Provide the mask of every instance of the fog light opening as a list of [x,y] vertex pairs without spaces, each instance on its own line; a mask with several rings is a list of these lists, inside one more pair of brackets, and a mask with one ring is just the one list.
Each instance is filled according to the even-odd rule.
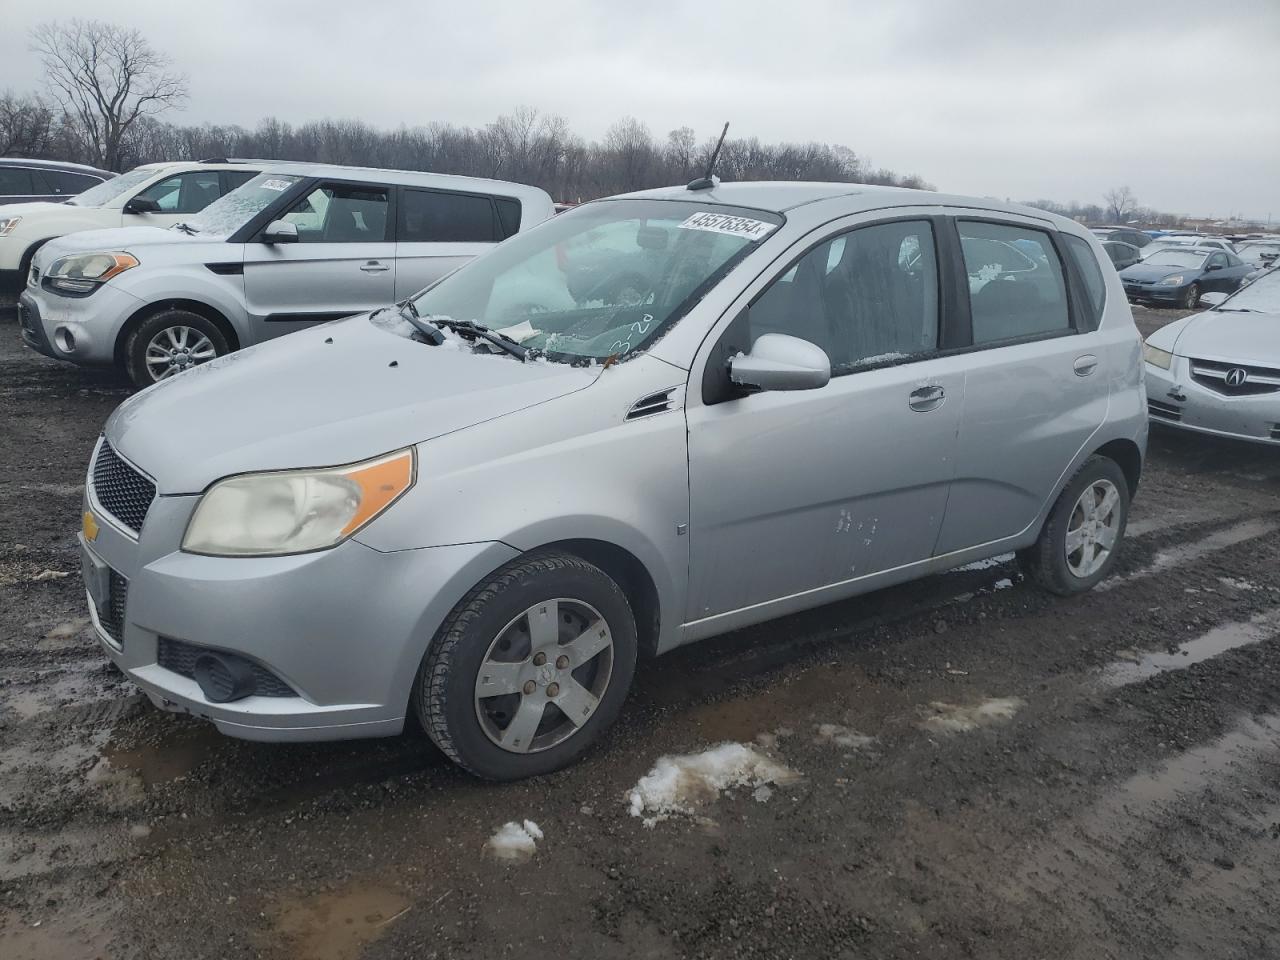
[[220,656],[211,652],[198,656],[193,666],[194,678],[209,701],[216,703],[232,702],[252,695],[256,689],[256,680],[250,664],[238,658]]
[[65,352],[70,353],[74,351],[76,346],[76,341],[74,335],[68,328],[63,327],[56,330],[54,339],[60,349]]

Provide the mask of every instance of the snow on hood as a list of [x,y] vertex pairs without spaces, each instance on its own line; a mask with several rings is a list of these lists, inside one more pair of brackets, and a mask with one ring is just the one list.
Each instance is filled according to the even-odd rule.
[[1233,313],[1225,311],[1207,311],[1168,325],[1153,333],[1147,341],[1156,347],[1185,357],[1228,362],[1248,362],[1270,367],[1280,367],[1280,315],[1267,313]]
[[1142,280],[1158,280],[1164,277],[1179,274],[1194,274],[1200,271],[1200,266],[1181,266],[1165,264],[1150,264],[1143,262],[1139,262],[1120,271],[1121,279]]
[[0,204],[0,217],[17,216],[26,214],[43,213],[54,210],[65,209],[65,203],[61,202],[36,201],[20,203]]
[[59,257],[74,253],[121,251],[132,252],[139,249],[159,244],[225,242],[225,236],[190,235],[178,230],[146,226],[136,226],[82,231],[52,240],[41,248],[37,255],[37,264],[44,265]]
[[243,472],[335,465],[359,461],[489,420],[583,389],[599,375],[601,370],[547,362],[522,362],[509,356],[426,345],[394,334],[362,314],[232,353],[150,387],[119,406],[104,429],[112,446],[155,477],[161,494],[197,494],[216,479]]

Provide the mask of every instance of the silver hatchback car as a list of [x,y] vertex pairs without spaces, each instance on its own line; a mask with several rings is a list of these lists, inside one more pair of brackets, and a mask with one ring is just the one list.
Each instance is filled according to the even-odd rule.
[[639,659],[712,635],[1016,549],[1049,589],[1067,595],[1093,587],[1114,564],[1148,438],[1140,341],[1124,293],[1097,240],[1072,221],[997,202],[851,184],[755,183],[655,190],[589,203],[519,235],[396,307],[336,322],[218,359],[144,390],[114,412],[94,453],[84,501],[83,564],[94,623],[107,653],[160,707],[206,718],[227,734],[259,740],[312,740],[398,734],[412,711],[449,757],[479,776],[504,780],[549,772],[572,761],[617,718]]

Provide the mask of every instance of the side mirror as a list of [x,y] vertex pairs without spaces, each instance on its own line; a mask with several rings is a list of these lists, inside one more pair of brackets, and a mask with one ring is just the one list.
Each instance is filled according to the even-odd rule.
[[1217,264],[1213,264],[1206,267],[1206,272],[1211,272],[1221,270],[1222,266]]
[[158,202],[152,198],[141,196],[135,196],[126,203],[123,209],[125,214],[153,214],[161,212],[161,208]]
[[261,236],[262,242],[267,244],[290,243],[299,243],[299,235],[297,227],[294,223],[282,220],[276,220],[269,223],[262,232]]
[[1203,305],[1214,306],[1218,306],[1228,298],[1228,294],[1222,292],[1214,291],[1201,294],[1199,302]]
[[830,381],[831,371],[829,358],[820,347],[803,339],[781,334],[764,334],[756,340],[749,354],[739,354],[729,360],[729,377],[734,384],[766,391],[781,391],[815,389],[825,386]]

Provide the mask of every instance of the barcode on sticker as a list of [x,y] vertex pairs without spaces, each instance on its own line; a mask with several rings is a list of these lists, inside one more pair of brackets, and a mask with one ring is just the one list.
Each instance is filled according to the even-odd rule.
[[703,230],[741,237],[750,240],[760,240],[775,229],[775,225],[767,222],[745,217],[707,212],[692,214],[678,226],[683,229]]
[[292,185],[290,181],[282,179],[268,179],[261,184],[261,188],[274,191],[281,191],[285,190]]

